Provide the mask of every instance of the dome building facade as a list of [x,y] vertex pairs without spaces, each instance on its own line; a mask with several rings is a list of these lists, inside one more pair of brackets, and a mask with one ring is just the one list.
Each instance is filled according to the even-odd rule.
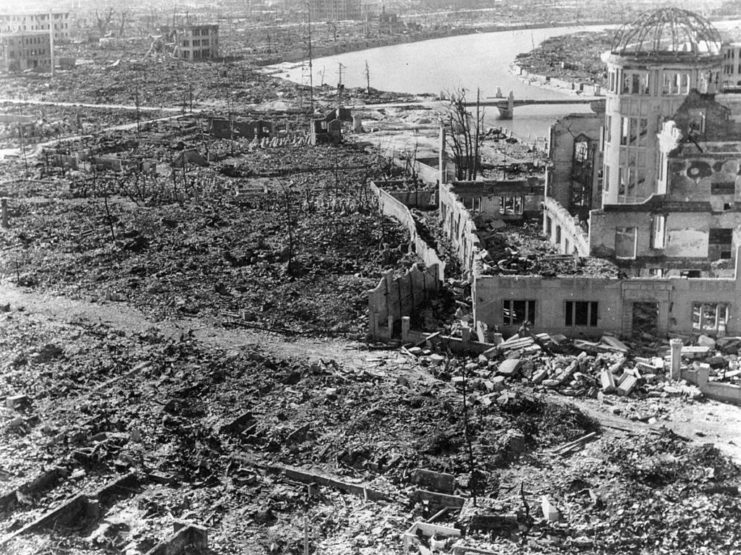
[[655,11],[642,18],[624,26],[616,33],[611,49],[601,57],[607,66],[608,76],[604,130],[604,157],[602,205],[642,203],[653,194],[665,194],[665,181],[659,180],[660,166],[657,137],[664,120],[674,115],[692,89],[702,93],[714,93],[718,91],[722,65],[721,40],[719,33],[709,22],[697,14],[677,8],[667,8]]

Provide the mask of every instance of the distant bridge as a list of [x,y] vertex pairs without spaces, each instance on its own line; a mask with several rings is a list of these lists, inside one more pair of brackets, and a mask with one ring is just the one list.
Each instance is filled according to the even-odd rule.
[[[479,102],[478,105],[483,107],[488,106],[496,107],[499,111],[500,115],[500,119],[513,119],[514,108],[519,106],[536,105],[550,105],[589,104],[600,101],[604,101],[604,97],[581,97],[570,99],[515,99],[511,91],[507,98],[502,98],[490,97],[485,100]],[[477,102],[466,102],[466,106],[472,107],[477,105]]]

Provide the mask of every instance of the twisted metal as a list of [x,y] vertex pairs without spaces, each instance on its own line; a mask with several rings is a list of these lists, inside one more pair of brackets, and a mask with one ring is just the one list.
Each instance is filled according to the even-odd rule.
[[611,52],[618,55],[641,56],[660,56],[673,55],[677,57],[697,57],[718,55],[720,51],[721,39],[719,32],[709,21],[693,12],[677,8],[665,8],[650,12],[645,12],[632,22],[624,25],[616,32],[611,47]]

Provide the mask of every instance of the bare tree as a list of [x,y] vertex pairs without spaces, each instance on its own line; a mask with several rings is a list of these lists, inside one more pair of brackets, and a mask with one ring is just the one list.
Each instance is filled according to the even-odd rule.
[[128,16],[129,15],[128,10],[121,10],[120,15],[119,13],[120,18],[119,31],[119,37],[123,37]]
[[477,91],[476,111],[472,114],[468,108],[465,89],[460,89],[449,95],[449,106],[444,118],[450,129],[446,139],[448,145],[451,149],[456,170],[456,179],[461,180],[475,180],[480,173],[480,148],[482,140],[482,132],[484,116],[484,112],[479,106],[479,92]]
[[109,26],[113,17],[114,11],[112,7],[107,9],[102,15],[97,12],[97,9],[95,13],[97,26],[99,31],[101,35],[106,35],[108,31]]

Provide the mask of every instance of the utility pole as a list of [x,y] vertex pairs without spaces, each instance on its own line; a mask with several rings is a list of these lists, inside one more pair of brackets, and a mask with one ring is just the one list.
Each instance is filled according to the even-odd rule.
[[338,62],[338,83],[337,87],[338,99],[338,106],[341,106],[342,102],[342,92],[343,88],[342,79],[342,71],[345,66],[340,62]]
[[474,141],[475,141],[474,158],[473,162],[474,172],[473,179],[475,180],[479,172],[479,147],[480,125],[480,90],[481,89],[477,88],[476,115],[476,125]]
[[345,66],[340,62],[338,62],[338,86],[342,85],[342,71]]
[[370,75],[369,66],[367,60],[365,62],[365,74],[367,86],[367,93],[370,94]]
[[308,44],[309,66],[310,94],[310,107],[312,118],[314,113],[313,84],[313,74],[312,51],[311,21],[311,7],[309,2],[306,3],[307,9],[308,33]]

